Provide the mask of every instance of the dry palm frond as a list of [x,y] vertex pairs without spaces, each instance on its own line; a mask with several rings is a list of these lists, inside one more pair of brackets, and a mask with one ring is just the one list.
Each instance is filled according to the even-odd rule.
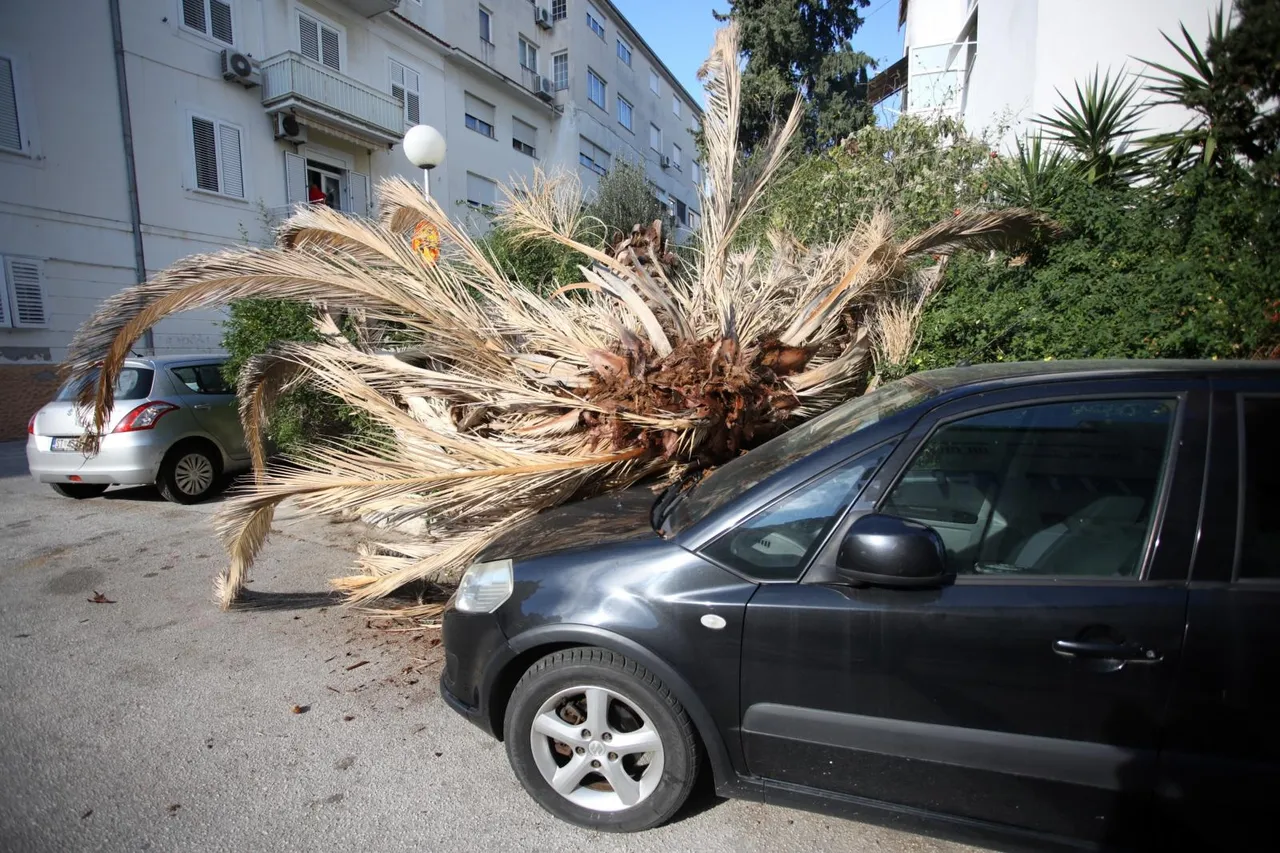
[[[316,304],[322,343],[282,343],[250,361],[240,376],[241,413],[255,465],[255,482],[220,511],[216,524],[232,559],[216,586],[224,606],[235,598],[270,529],[275,507],[289,499],[304,513],[363,516],[381,525],[417,531],[410,540],[364,546],[356,574],[333,581],[353,602],[370,603],[412,581],[448,584],[499,531],[557,504],[679,474],[687,465],[717,465],[839,402],[862,387],[873,340],[881,358],[899,356],[924,304],[874,309],[912,280],[913,258],[967,246],[1000,247],[1043,224],[1025,211],[963,213],[907,241],[896,240],[888,216],[876,215],[833,244],[806,247],[780,231],[769,236],[768,246],[733,248],[735,234],[782,163],[800,118],[799,109],[747,159],[736,147],[741,80],[736,28],[722,30],[702,72],[707,82],[707,192],[697,262],[667,265],[661,232],[641,224],[615,253],[592,246],[576,178],[536,173],[530,183],[508,192],[499,221],[521,240],[555,241],[589,258],[579,283],[544,297],[505,276],[475,240],[416,187],[399,179],[380,184],[380,216],[370,221],[311,206],[301,209],[280,229],[278,248],[241,250],[190,258],[107,301],[75,338],[70,355],[74,377],[90,378],[82,401],[94,407],[90,443],[104,430],[112,404],[113,380],[132,344],[145,330],[174,312],[258,296]],[[318,441],[268,465],[261,438],[280,392],[303,382],[364,413],[374,426],[369,434]],[[438,259],[414,252],[408,233],[425,221],[440,237]],[[337,314],[354,316],[368,332],[350,343],[338,333]],[[862,317],[879,318],[873,339]]]

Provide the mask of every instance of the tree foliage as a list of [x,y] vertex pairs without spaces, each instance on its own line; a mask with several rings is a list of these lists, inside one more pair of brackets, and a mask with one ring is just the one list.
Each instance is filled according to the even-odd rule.
[[858,12],[868,6],[870,0],[730,0],[729,13],[716,13],[717,20],[735,20],[742,31],[742,49],[747,58],[743,79],[740,137],[743,147],[749,152],[767,137],[772,127],[786,118],[798,90],[806,103],[806,115],[799,138],[807,151],[819,150],[837,142],[875,120],[866,96],[868,68],[876,66],[872,58],[852,47],[849,41],[865,21]]

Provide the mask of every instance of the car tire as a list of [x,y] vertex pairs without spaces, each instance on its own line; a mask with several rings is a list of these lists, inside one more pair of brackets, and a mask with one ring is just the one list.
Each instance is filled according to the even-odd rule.
[[176,445],[168,451],[159,469],[156,486],[166,500],[180,504],[194,504],[206,499],[217,489],[221,475],[221,454],[210,443],[199,441],[188,441]]
[[92,498],[100,496],[107,490],[108,485],[104,484],[69,483],[53,483],[51,485],[54,491],[63,496],[79,500]]
[[[701,761],[700,747],[693,725],[679,701],[655,675],[622,655],[600,648],[574,648],[549,654],[531,667],[516,685],[507,707],[504,722],[506,750],[515,775],[535,801],[554,816],[583,828],[614,832],[639,832],[665,823],[683,806],[694,786]],[[603,726],[593,722],[603,716]],[[560,790],[552,785],[558,777]]]

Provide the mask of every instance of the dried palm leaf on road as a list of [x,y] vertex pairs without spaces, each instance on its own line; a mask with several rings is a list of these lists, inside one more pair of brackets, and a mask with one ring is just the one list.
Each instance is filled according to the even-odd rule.
[[[148,282],[109,298],[79,333],[70,351],[73,378],[100,374],[81,400],[94,409],[90,440],[101,432],[112,405],[113,380],[135,339],[166,315],[252,297],[293,300],[321,306],[322,343],[282,343],[250,361],[240,376],[241,413],[256,466],[253,484],[221,509],[215,522],[232,560],[217,582],[217,598],[226,607],[239,595],[280,502],[291,499],[305,513],[366,516],[417,534],[363,546],[356,573],[333,581],[355,603],[370,604],[414,580],[448,584],[500,530],[548,507],[725,461],[856,393],[865,385],[870,343],[866,321],[876,301],[902,288],[917,256],[944,254],[966,245],[992,246],[1023,236],[1041,223],[1024,211],[965,212],[905,242],[896,241],[887,216],[874,217],[832,245],[805,247],[783,233],[770,234],[769,246],[734,248],[734,236],[782,162],[799,121],[799,109],[747,160],[736,149],[739,89],[737,32],[732,26],[721,31],[702,73],[708,92],[706,129],[708,182],[697,262],[668,266],[629,248],[613,254],[586,243],[581,189],[574,175],[536,175],[528,185],[509,191],[498,220],[521,240],[559,242],[590,259],[580,283],[544,297],[505,277],[468,232],[405,180],[384,181],[379,187],[380,215],[372,222],[320,207],[302,208],[280,229],[277,248],[235,250],[185,259]],[[314,443],[268,465],[261,437],[281,390],[304,381],[365,414],[375,426],[371,433]],[[366,324],[395,333],[366,335],[353,344],[340,336],[329,312],[358,314]],[[439,235],[438,259],[413,250],[411,234],[424,223]],[[645,236],[647,253],[660,250],[661,234]]]

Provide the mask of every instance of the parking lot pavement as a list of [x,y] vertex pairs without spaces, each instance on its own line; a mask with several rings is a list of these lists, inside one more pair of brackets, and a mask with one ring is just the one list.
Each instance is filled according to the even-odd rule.
[[350,562],[358,530],[321,521],[280,521],[254,572],[252,587],[261,606],[220,613],[212,602],[211,581],[224,556],[209,523],[216,503],[184,508],[164,502],[153,489],[120,489],[88,502],[65,499],[27,478],[21,443],[0,443],[0,847],[7,851],[214,851],[438,850],[747,851],[931,851],[971,849],[858,823],[744,802],[705,801],[668,827],[636,837],[587,833],[556,821],[528,800],[509,771],[502,748],[447,709],[436,695],[439,653],[432,633],[381,633],[325,595],[325,582]]

